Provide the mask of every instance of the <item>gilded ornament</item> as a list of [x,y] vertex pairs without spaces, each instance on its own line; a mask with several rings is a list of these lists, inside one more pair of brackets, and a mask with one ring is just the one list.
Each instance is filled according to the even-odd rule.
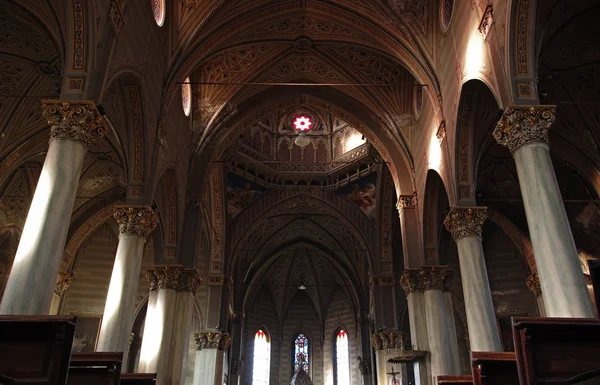
[[228,333],[212,332],[202,332],[194,334],[194,340],[197,346],[197,350],[208,349],[216,349],[224,351],[228,349],[231,343],[231,338]]
[[417,204],[417,193],[415,192],[411,195],[400,195],[400,196],[397,203],[397,208],[398,210],[407,208],[411,209],[416,208]]
[[449,269],[445,266],[423,266],[419,269],[419,273],[421,280],[422,291],[435,290],[449,291],[451,284],[453,276],[453,271]]
[[60,272],[59,275],[54,291],[54,293],[61,297],[63,296],[66,290],[70,287],[72,280],[72,276],[69,274],[65,272]]
[[153,269],[148,270],[146,276],[150,285],[150,291],[164,289],[175,290],[180,292],[185,291],[195,293],[201,283],[201,277],[199,271],[196,269],[186,269],[181,266],[178,265],[174,266],[157,266]]
[[538,274],[537,272],[533,272],[527,277],[526,281],[526,285],[530,291],[532,291],[536,298],[538,298],[541,294],[541,287]]
[[149,234],[157,227],[157,221],[155,213],[150,206],[119,206],[115,206],[114,216],[119,226],[119,231],[121,235],[136,235],[145,239],[149,236]]
[[50,133],[50,140],[68,140],[80,142],[87,147],[93,143],[96,137],[103,137],[106,131],[102,117],[92,101],[83,101],[71,102],[56,100],[42,100],[42,112],[44,117],[51,128]]
[[404,349],[405,342],[407,337],[405,333],[399,332],[379,332],[372,335],[372,346],[377,350],[391,349],[400,350]]
[[400,283],[403,289],[407,295],[415,291],[422,291],[422,287],[420,278],[419,269],[406,269],[400,278]]
[[487,217],[487,207],[453,207],[444,220],[444,224],[446,228],[451,234],[454,240],[457,241],[465,237],[472,236],[481,237],[482,233],[482,226]]
[[497,142],[502,145],[508,147],[513,154],[523,146],[532,143],[539,143],[548,144],[548,132],[555,120],[556,106],[552,105],[539,105],[535,106],[511,106],[506,109],[502,117],[496,126],[493,135]]

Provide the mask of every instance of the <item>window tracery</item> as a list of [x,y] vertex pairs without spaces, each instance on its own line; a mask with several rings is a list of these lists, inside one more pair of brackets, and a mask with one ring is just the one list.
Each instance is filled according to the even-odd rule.
[[335,336],[335,381],[336,385],[350,385],[349,360],[349,350],[348,337],[347,332],[343,329],[339,329]]
[[260,329],[255,333],[253,364],[252,385],[269,385],[270,356],[270,339],[266,332]]
[[307,374],[309,371],[309,365],[310,361],[309,354],[309,340],[305,334],[301,332],[296,335],[294,342],[294,373],[298,372],[302,368]]

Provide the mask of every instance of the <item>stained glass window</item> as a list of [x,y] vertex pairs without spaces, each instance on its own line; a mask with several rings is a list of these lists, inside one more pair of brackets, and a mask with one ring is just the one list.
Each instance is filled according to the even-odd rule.
[[188,77],[182,85],[182,105],[184,112],[186,116],[189,116],[191,111],[191,91],[190,78]]
[[336,375],[336,385],[350,385],[349,360],[349,352],[348,337],[346,331],[342,329],[340,329],[337,334],[335,339],[336,369],[335,367]]
[[310,372],[309,371],[309,341],[304,333],[298,333],[296,337],[294,343],[294,372],[297,372],[301,366],[306,373]]
[[252,385],[269,385],[270,356],[270,343],[268,335],[262,330],[260,329],[256,332],[254,344],[253,366]]
[[154,16],[154,18],[158,26],[162,26],[164,24],[166,11],[165,8],[165,0],[151,0],[152,11]]

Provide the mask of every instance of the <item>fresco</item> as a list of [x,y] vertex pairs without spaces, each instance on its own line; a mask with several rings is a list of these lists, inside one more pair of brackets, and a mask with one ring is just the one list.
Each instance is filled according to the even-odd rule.
[[227,175],[227,209],[229,218],[233,219],[243,210],[268,191],[263,187],[244,178],[229,172]]
[[373,221],[375,221],[377,211],[376,192],[377,174],[373,173],[359,180],[349,184],[337,190],[336,193],[345,197],[355,204]]

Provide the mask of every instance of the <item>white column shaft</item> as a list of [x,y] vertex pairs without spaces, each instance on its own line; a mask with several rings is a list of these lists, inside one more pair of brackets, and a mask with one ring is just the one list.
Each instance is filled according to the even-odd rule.
[[145,241],[141,236],[127,234],[121,234],[119,240],[105,307],[97,348],[97,351],[106,352],[124,352],[122,368],[127,368],[127,353],[130,333],[132,328],[136,294],[138,287],[141,264]]
[[454,360],[452,356],[452,343],[456,344],[456,341],[450,341],[444,296],[442,290],[426,290],[424,294],[426,313],[426,319],[430,353],[431,357],[431,372],[433,383],[436,383],[437,376],[442,375],[450,375],[457,374],[455,369]]
[[452,295],[448,290],[443,292],[446,314],[446,320],[448,327],[449,338],[451,342],[450,346],[451,350],[451,355],[453,359],[454,374],[461,374],[460,354],[459,352],[457,334],[455,321],[453,308]]
[[588,292],[564,206],[547,146],[542,143],[532,143],[522,147],[515,152],[514,156],[530,234],[547,317],[572,317],[593,318],[595,315]]
[[53,293],[60,267],[83,162],[87,150],[83,144],[68,140],[51,140],[50,144],[24,227],[0,307],[0,314],[26,315],[49,314]]
[[[429,349],[427,325],[426,321],[427,317],[426,315],[424,294],[419,291],[413,291],[407,295],[411,341],[415,349],[428,351]],[[414,363],[414,372],[416,385],[426,385],[430,384],[430,357],[429,355],[422,361],[418,361]]]
[[150,292],[148,307],[145,324],[140,356],[139,371],[149,373],[158,373],[158,374],[157,385],[164,384],[158,382],[164,378],[165,371],[168,370],[168,359],[164,359],[170,352],[173,328],[172,323],[176,305],[176,290],[171,290],[164,289]]
[[458,239],[457,244],[467,319],[471,351],[502,351],[502,346],[500,340],[486,267],[481,239],[475,236],[469,236]]
[[195,365],[194,370],[193,385],[222,385],[223,381],[223,368],[225,352],[217,349],[203,349],[196,351]]

